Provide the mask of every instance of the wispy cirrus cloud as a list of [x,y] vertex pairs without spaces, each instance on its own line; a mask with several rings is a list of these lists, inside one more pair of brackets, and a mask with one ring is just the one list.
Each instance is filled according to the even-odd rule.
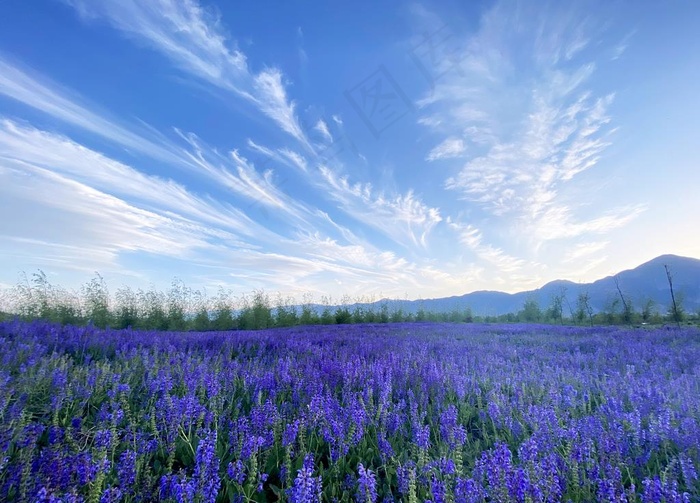
[[157,0],[143,2],[131,1],[116,1],[90,2],[82,0],[63,0],[69,5],[73,7],[85,21],[104,19],[130,37],[143,44],[163,53],[175,64],[185,71],[192,73],[205,80],[245,95],[246,91],[235,85],[238,80],[249,77],[249,71],[245,55],[234,46],[227,38],[214,11],[205,9],[195,1]]
[[[360,246],[347,247],[334,242],[336,252],[344,248],[349,252],[333,256],[329,248],[325,252],[319,248],[319,242],[329,238],[310,240],[277,238],[278,250],[268,246],[245,246],[233,239],[227,239],[224,231],[166,212],[148,210],[55,172],[37,166],[0,159],[0,196],[18,212],[15,218],[2,218],[0,222],[0,240],[3,244],[0,254],[7,265],[19,262],[53,270],[76,270],[88,275],[98,270],[111,276],[129,274],[129,268],[122,263],[130,257],[152,257],[160,261],[167,260],[181,270],[196,271],[206,286],[222,282],[234,284],[243,291],[265,285],[289,294],[298,294],[306,290],[327,292],[327,285],[334,280],[346,282],[353,289],[349,293],[364,293],[360,284],[380,285],[390,274],[386,268],[392,263],[380,253],[366,251]],[[20,250],[20,255],[13,257],[11,250]],[[150,274],[147,281],[155,281],[156,277]],[[33,236],[44,236],[41,241]]]
[[[228,160],[222,158],[193,134],[178,132],[191,148],[187,150],[167,139],[152,129],[145,126],[140,129],[120,124],[90,110],[84,99],[68,90],[61,88],[35,72],[21,69],[0,57],[0,93],[66,122],[103,137],[123,147],[136,150],[153,158],[194,170],[204,170],[207,175],[257,204],[268,205],[278,208],[288,208],[291,204],[287,197],[287,206],[282,201],[285,197],[272,182],[273,172],[269,168],[261,175],[241,156],[234,152]],[[37,141],[44,145],[49,137],[40,131],[24,129],[7,120],[4,124],[4,134],[15,132],[14,141]],[[34,147],[34,157],[43,157],[46,161],[51,155],[59,155],[56,147],[60,145],[64,152],[69,144],[75,149],[82,148],[64,139],[59,141],[53,138],[53,143],[41,149]],[[288,149],[280,150],[280,160],[286,160],[299,167],[303,167],[303,157]],[[135,170],[124,179],[139,180],[135,187],[141,187],[146,194],[151,188]],[[279,74],[267,84],[270,93],[274,93],[279,81]],[[183,201],[168,190],[170,201]],[[232,220],[242,222],[250,219],[242,215]],[[218,158],[217,163],[207,161],[207,157]],[[278,113],[285,114],[284,108],[279,108]],[[26,145],[25,152],[33,151]],[[124,173],[115,175],[115,180]]]
[[178,131],[181,137],[188,143],[190,148],[183,153],[191,158],[192,163],[202,169],[200,173],[220,183],[228,189],[252,202],[256,202],[280,210],[290,210],[286,203],[286,197],[273,182],[273,170],[268,169],[261,173],[244,157],[235,149],[229,152],[228,156],[223,155],[209,146],[193,133],[183,133]]
[[[256,73],[251,69],[245,54],[230,42],[216,14],[203,8],[194,0],[183,2],[168,0],[138,2],[134,0],[108,0],[96,4],[82,0],[66,0],[86,19],[104,19],[118,29],[165,55],[179,67],[190,74],[219,88],[230,91],[252,103],[287,133],[296,139],[310,157],[309,162],[318,163],[325,149],[312,146],[296,115],[294,102],[288,98],[283,73],[275,68],[266,68]],[[426,236],[440,220],[438,209],[428,208],[411,192],[390,197],[378,196],[371,201],[371,207],[377,211],[371,221],[373,225],[403,243],[425,245]],[[281,156],[306,173],[309,183],[317,184],[319,180],[327,184],[324,188],[331,191],[331,197],[342,203],[341,208],[353,216],[359,215],[359,210],[367,201],[354,199],[353,193],[338,176],[328,176],[329,171],[312,172],[306,169],[306,160],[292,149],[275,149],[275,158]],[[281,205],[281,195],[269,187],[270,178],[255,179],[252,175],[248,180],[256,184],[255,190],[262,202],[291,211],[291,205]],[[191,160],[217,176],[232,189],[241,192],[242,188],[237,179],[231,180],[228,173],[212,169],[199,153]],[[312,128],[326,141],[332,141],[333,137],[327,123],[319,119]],[[238,179],[253,173],[239,165]],[[341,118],[335,115],[331,117],[338,127],[342,125]],[[398,220],[403,229],[398,230],[391,229]],[[198,142],[190,140],[193,148],[199,152]],[[245,190],[253,189],[247,184]]]
[[314,251],[310,255],[328,263],[353,265],[355,273],[359,276],[366,273],[368,269],[378,269],[377,274],[381,275],[382,281],[390,280],[393,272],[408,266],[408,261],[389,251],[381,251],[365,244],[344,244],[315,232],[311,234],[305,233],[298,233],[296,237],[297,244],[305,249]]
[[[3,219],[2,234],[23,238],[41,235],[45,240],[75,248],[85,255],[90,255],[93,251],[107,257],[114,262],[122,252],[142,252],[177,258],[187,258],[192,250],[209,246],[204,227],[199,229],[202,233],[192,232],[195,223],[173,218],[132,205],[117,197],[110,195],[63,175],[31,164],[1,160],[0,173],[3,187],[12,187],[12,191],[3,188],[3,200],[11,202],[18,213],[14,220]],[[80,253],[72,256],[76,262],[80,262]],[[214,232],[218,238],[221,232]]]
[[537,239],[544,241],[567,238],[572,238],[590,234],[599,235],[605,235],[628,224],[640,215],[646,210],[646,205],[640,204],[636,205],[626,206],[609,210],[603,215],[595,218],[577,219],[572,216],[570,209],[563,205],[550,206],[545,211],[529,224],[529,229]]
[[295,138],[303,145],[311,149],[310,145],[302,128],[295,114],[295,106],[294,102],[288,100],[285,86],[282,80],[282,76],[281,71],[274,69],[266,69],[254,76],[255,102],[262,112],[272,119],[286,132]]
[[614,61],[620,58],[625,53],[629,46],[630,41],[635,34],[635,31],[633,30],[623,37],[621,41],[612,49],[610,59]]
[[356,219],[379,230],[399,244],[410,247],[415,245],[426,246],[426,238],[431,231],[442,219],[438,208],[430,207],[417,198],[412,191],[387,198],[384,194],[375,194],[371,184],[350,183],[347,176],[342,176],[325,166],[319,166],[319,172],[324,182],[330,190],[329,196],[339,203],[341,209]]
[[459,242],[473,252],[478,259],[497,267],[498,271],[508,273],[512,273],[521,270],[526,264],[526,260],[510,255],[501,248],[492,245],[485,242],[484,236],[482,231],[473,225],[469,224],[464,224],[448,219],[447,223],[452,230],[458,235]]
[[328,141],[332,141],[333,137],[330,132],[327,124],[323,119],[319,119],[314,127],[314,129],[322,135],[324,139]]
[[279,163],[299,170],[305,173],[308,172],[308,163],[306,158],[302,155],[287,147],[277,148],[270,148],[259,144],[248,138],[247,147],[252,151],[263,156],[264,159],[261,164],[267,164],[268,160],[273,160]]
[[103,19],[129,37],[163,54],[176,66],[193,76],[226,91],[231,92],[251,103],[271,119],[284,131],[296,139],[306,147],[310,146],[295,114],[295,104],[288,99],[282,74],[277,68],[266,68],[258,72],[253,71],[248,64],[246,56],[228,37],[215,10],[202,7],[196,0],[179,1],[175,0],[107,0],[95,3],[84,0],[64,0],[70,5],[86,20]]
[[[307,230],[293,226],[287,234],[278,234],[250,218],[238,208],[192,192],[174,181],[146,174],[83,146],[67,137],[4,119],[0,123],[0,193],[5,203],[1,209],[15,212],[16,216],[3,215],[0,226],[0,239],[13,242],[7,249],[21,249],[23,259],[45,267],[125,272],[120,263],[126,255],[141,254],[186,262],[188,267],[234,278],[250,287],[263,282],[290,293],[309,288],[322,292],[330,280],[347,281],[352,294],[366,293],[380,285],[396,294],[403,281],[421,273],[422,269],[391,252],[381,251],[357,238],[350,230],[334,222],[326,213],[310,210],[303,216],[317,220]],[[236,183],[251,182],[248,186],[240,185],[235,188],[251,197],[257,197],[256,184],[242,176]],[[250,176],[254,177],[244,159],[234,153],[233,163]],[[340,236],[334,238],[317,230],[325,226]],[[269,204],[285,205],[271,193]],[[210,158],[207,170],[216,168]],[[221,171],[215,176],[224,178],[227,172]],[[3,252],[5,259],[19,260]],[[395,276],[394,271],[401,271],[401,279]],[[264,176],[255,180],[263,184]]]
[[[259,206],[269,208],[269,217],[286,220],[294,225],[290,229],[303,228],[310,232],[315,226],[316,210],[288,196],[275,183],[276,176],[270,165],[262,172],[235,149],[228,155],[222,155],[193,134],[177,131],[186,144],[186,148],[164,139],[152,130],[147,131],[160,142],[145,139],[142,131],[137,132],[90,110],[91,106],[77,94],[61,88],[42,76],[0,59],[0,92],[52,116],[96,134],[127,148],[133,148],[152,157],[183,166],[209,178],[247,201],[241,207]],[[0,148],[5,155],[59,172],[65,176],[84,181],[100,190],[138,200],[148,205],[184,213],[209,222],[215,222],[248,236],[277,236],[254,221],[238,207],[218,203],[212,198],[205,202],[175,182],[145,175],[139,171],[84,147],[63,136],[52,134],[5,120],[0,131]],[[248,147],[281,163],[307,172],[307,159],[287,146],[271,150],[249,141]],[[281,74],[265,73],[259,81],[269,94],[281,98]],[[193,56],[187,58],[194,68],[209,68],[208,64]],[[316,128],[325,137],[330,136],[327,125],[320,119]],[[277,111],[283,115],[286,108],[280,107]]]
[[580,243],[571,248],[564,259],[564,262],[574,262],[578,263],[582,258],[597,254],[603,250],[609,245],[609,241],[592,241],[588,242]]
[[[430,233],[442,220],[439,209],[427,205],[411,191],[404,194],[396,193],[387,194],[377,190],[369,183],[350,183],[348,175],[339,174],[339,170],[329,168],[321,156],[311,155],[309,159],[287,148],[275,149],[263,146],[249,140],[247,145],[250,149],[266,158],[297,169],[302,172],[305,181],[312,187],[319,190],[332,202],[338,205],[338,209],[365,225],[375,228],[394,241],[409,248],[416,246],[425,247]],[[343,164],[334,159],[342,168]],[[325,124],[322,120],[318,122]]]
[[447,179],[446,187],[460,192],[465,199],[478,203],[496,215],[519,214],[536,217],[555,200],[558,187],[580,173],[594,166],[610,142],[607,126],[610,120],[606,112],[613,99],[612,94],[599,98],[593,98],[586,90],[572,100],[570,95],[582,83],[581,76],[560,75],[547,87],[532,90],[530,105],[513,132],[503,133],[490,144],[481,155],[475,156],[465,164],[458,174]]
[[295,167],[303,172],[308,172],[308,164],[306,158],[300,154],[288,148],[283,148],[278,150],[283,159],[289,161],[291,165]]
[[[229,151],[227,155],[222,154],[216,149],[208,145],[193,133],[187,134],[177,131],[189,146],[183,153],[199,170],[199,174],[206,176],[227,190],[246,200],[245,208],[257,207],[263,212],[268,225],[275,221],[284,222],[288,228],[311,230],[317,224],[316,208],[292,196],[284,190],[284,185],[289,181],[289,177],[280,177],[267,162],[261,163],[262,170],[236,149]],[[248,146],[256,152],[268,156],[277,161],[304,171],[305,158],[286,148],[274,151],[249,141]]]
[[449,159],[459,157],[466,149],[464,140],[460,138],[447,138],[442,142],[431,150],[426,157],[426,161],[433,161],[441,159]]
[[[598,59],[606,59],[604,50],[599,47],[600,30],[590,17],[582,16],[576,5],[568,4],[545,9],[517,1],[502,0],[484,13],[478,31],[459,42],[450,56],[438,60],[436,73],[444,74],[419,104],[422,113],[418,122],[438,135],[447,136],[437,147],[428,153],[426,159],[441,158],[442,147],[457,146],[466,159],[445,181],[445,187],[502,225],[522,234],[538,248],[543,241],[569,238],[589,233],[603,234],[627,224],[644,210],[640,205],[601,209],[601,215],[578,219],[571,216],[586,201],[575,197],[577,175],[596,167],[613,139],[614,129],[610,112],[615,96],[614,90],[603,91],[594,83]],[[560,193],[567,187],[567,199]]]
[[[629,96],[603,81],[629,43],[623,32],[600,38],[607,18],[576,3],[537,5],[518,0],[498,0],[483,6],[456,7],[454,19],[484,9],[477,23],[460,23],[421,80],[405,86],[408,95],[425,90],[417,105],[417,125],[403,121],[405,136],[383,135],[382,141],[363,145],[362,154],[348,137],[357,130],[358,117],[338,115],[331,88],[338,75],[307,74],[315,60],[319,71],[333,70],[316,37],[306,39],[311,59],[303,52],[301,28],[276,34],[292,38],[280,49],[258,22],[242,27],[242,51],[209,0],[64,0],[88,26],[73,33],[98,49],[133,43],[177,69],[176,79],[158,79],[161,64],[139,69],[146,95],[162,98],[148,104],[151,126],[108,111],[32,70],[0,55],[0,104],[9,102],[14,120],[0,120],[1,239],[17,264],[23,255],[106,271],[99,263],[119,265],[133,255],[147,255],[153,270],[170,271],[191,267],[198,277],[242,288],[315,289],[365,293],[386,287],[384,294],[438,295],[494,286],[512,291],[565,274],[578,264],[599,264],[615,234],[645,211],[631,189],[616,199],[613,185],[629,173],[618,165],[604,174],[610,145],[630,128],[619,117]],[[115,97],[108,66],[95,69],[69,65],[63,69],[87,96]],[[380,35],[381,57],[405,58],[405,45]],[[230,115],[206,98],[174,92],[171,86],[184,85],[231,104]],[[37,114],[4,99],[20,102],[58,120],[31,122]],[[333,56],[357,55],[362,48],[338,45]],[[100,36],[90,25],[118,34],[122,40]],[[22,43],[37,43],[37,52],[53,49],[27,35]],[[400,70],[391,76],[403,89],[408,73]],[[386,68],[403,70],[401,62],[385,60]],[[448,27],[433,15],[432,28]],[[46,60],[24,52],[34,65]],[[223,16],[237,13],[221,4]],[[117,102],[142,96],[126,93]],[[182,129],[171,135],[173,120]],[[134,57],[132,47],[119,56]],[[133,261],[134,271],[147,262]],[[58,43],[54,57],[63,55]],[[252,5],[249,12],[265,13]]]
[[94,112],[95,107],[79,96],[31,70],[17,65],[0,55],[0,94],[22,103],[60,120],[112,141],[122,146],[147,155],[153,158],[182,166],[183,159],[177,155],[173,146],[150,130],[136,130],[132,127],[126,127],[116,121],[105,118],[104,114]]
[[26,166],[28,171],[41,169],[44,177],[50,173],[102,192],[112,197],[127,199],[156,214],[178,215],[177,219],[196,221],[220,230],[231,239],[236,235],[263,236],[266,230],[235,206],[194,194],[182,185],[172,180],[146,174],[136,169],[77,143],[65,136],[44,131],[5,119],[0,121],[0,158],[6,166],[13,165],[15,170]]
[[[302,215],[313,211],[287,197],[274,183],[274,172],[269,166],[262,174],[241,155],[234,151],[227,157],[222,156],[194,135],[176,131],[185,140],[187,148],[167,139],[148,125],[134,126],[107,119],[104,115],[92,111],[93,106],[77,94],[61,87],[35,72],[20,67],[0,58],[0,93],[65,122],[76,126],[107,139],[127,149],[132,149],[156,159],[203,174],[229,188],[252,204],[282,209],[298,222],[308,223]],[[56,156],[65,155],[69,145],[75,150],[87,151],[81,146],[30,128],[25,128],[10,121],[4,121],[5,140],[9,141],[12,133],[14,142],[24,142],[24,152],[46,161],[57,160]],[[303,156],[288,148],[277,149],[276,161],[304,170],[306,161]],[[112,173],[114,181],[120,177],[137,182],[132,187],[140,187],[143,193],[148,193],[153,188],[138,171],[127,173]],[[182,203],[189,207],[180,197],[175,197],[173,188],[176,184],[171,183],[169,189],[163,192],[169,201]],[[106,160],[95,152],[91,152],[93,159],[99,157],[99,163],[105,165],[108,161],[114,166],[120,164],[115,161]],[[239,215],[230,222],[253,222],[237,209]],[[185,190],[180,185],[175,192]],[[120,183],[114,183],[111,187],[119,187]],[[39,142],[32,148],[31,141]],[[94,171],[105,175],[107,171]],[[232,211],[230,206],[223,213]],[[276,86],[272,81],[271,88]]]

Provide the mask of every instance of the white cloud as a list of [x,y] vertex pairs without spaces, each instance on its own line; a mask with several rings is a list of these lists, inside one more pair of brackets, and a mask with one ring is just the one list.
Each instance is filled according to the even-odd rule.
[[260,236],[263,229],[237,208],[192,194],[183,186],[173,181],[145,174],[135,169],[76,143],[66,137],[20,125],[9,120],[0,120],[0,158],[7,162],[12,161],[16,167],[19,163],[43,168],[70,178],[117,197],[127,197],[151,208],[186,216],[239,234]]
[[525,260],[508,254],[502,249],[485,243],[482,231],[472,225],[465,225],[453,221],[449,221],[449,225],[452,230],[457,233],[459,242],[472,251],[478,259],[485,261],[494,266],[499,272],[512,273],[523,269],[526,264]]
[[[120,253],[138,251],[177,258],[187,258],[193,250],[209,247],[208,238],[219,237],[219,232],[207,232],[207,229],[187,220],[171,218],[133,206],[120,199],[48,170],[27,164],[12,163],[2,160],[0,171],[3,199],[7,204],[2,206],[2,212],[10,211],[10,203],[17,213],[11,219],[9,214],[2,215],[2,234],[24,238],[43,236],[45,240],[70,247],[88,257],[93,252],[115,261]],[[80,255],[71,255],[73,260],[80,262]]]
[[[331,168],[322,161],[321,147],[342,138],[342,119],[336,115],[310,123],[315,133],[301,128],[286,76],[277,67],[255,68],[227,35],[216,13],[194,0],[67,0],[89,22],[104,20],[140,44],[152,48],[210,90],[248,102],[296,142],[263,145],[249,140],[244,150],[214,148],[193,134],[179,133],[185,143],[177,146],[148,130],[147,135],[96,114],[92,106],[47,81],[0,60],[0,93],[123,146],[204,175],[215,193],[225,193],[225,200],[189,190],[183,183],[148,175],[62,136],[8,121],[0,123],[0,178],[17,192],[3,191],[24,209],[36,208],[36,219],[26,225],[48,239],[35,241],[10,219],[12,203],[3,203],[5,238],[45,256],[47,244],[56,239],[56,260],[77,262],[82,247],[102,262],[115,264],[128,253],[158,254],[241,281],[241,285],[284,287],[289,290],[327,286],[335,279],[364,293],[382,287],[399,296],[410,285],[431,296],[484,286],[484,268],[488,268],[491,281],[503,281],[509,291],[540,278],[541,267],[521,248],[530,238],[537,245],[559,239],[579,242],[564,258],[595,257],[604,247],[603,236],[627,224],[645,209],[640,206],[592,206],[597,212],[586,214],[573,186],[599,162],[611,140],[613,89],[602,92],[594,83],[599,40],[581,19],[556,6],[533,17],[533,6],[522,4],[517,16],[510,2],[500,2],[484,16],[475,35],[463,43],[463,58],[438,60],[439,70],[448,72],[436,84],[434,92],[420,101],[420,123],[435,133],[434,147],[424,154],[427,161],[461,158],[445,185],[449,193],[468,202],[456,212],[469,224],[440,225],[444,211],[425,202],[414,191],[389,191],[368,183],[355,183],[361,176],[335,157]],[[439,259],[410,259],[447,234],[458,237],[459,250],[436,253]],[[374,230],[405,247],[405,256],[364,242]],[[313,205],[324,194],[333,205],[330,213]],[[265,220],[250,218],[252,205],[270,212]],[[316,191],[300,200],[291,195],[308,187]],[[76,227],[76,237],[59,234]],[[104,234],[124,231],[124,239]],[[307,133],[319,144],[309,144]],[[471,260],[462,262],[461,251]],[[548,246],[566,249],[563,243]]]
[[279,149],[279,153],[290,162],[294,166],[303,172],[307,172],[308,168],[306,159],[301,155],[287,148],[282,148],[284,149]]
[[207,145],[193,133],[185,134],[178,131],[182,138],[189,144],[190,150],[184,151],[183,155],[189,156],[192,163],[200,168],[200,173],[218,182],[228,189],[252,202],[299,217],[295,202],[285,195],[274,182],[274,172],[269,168],[260,174],[251,163],[236,150],[232,150],[227,158]]
[[374,194],[371,184],[351,184],[346,177],[340,176],[335,172],[322,165],[319,169],[322,180],[330,190],[329,195],[339,203],[341,209],[357,220],[367,225],[374,227],[398,243],[407,246],[419,245],[426,246],[426,240],[429,233],[442,219],[439,210],[428,206],[414,196],[413,191],[388,197],[383,194]]
[[306,172],[308,171],[308,164],[306,158],[302,155],[286,147],[277,149],[274,149],[260,145],[249,139],[247,143],[249,148],[254,151],[263,155],[266,158],[260,162],[259,166],[266,165],[271,159],[281,164]]
[[594,255],[608,247],[609,241],[592,241],[577,244],[567,252],[563,262],[574,262],[579,263],[582,258]]
[[84,0],[66,0],[87,20],[102,18],[127,35],[163,54],[177,66],[194,76],[224,90],[232,92],[252,103],[275,122],[283,130],[295,138],[306,147],[310,147],[294,113],[294,103],[288,101],[281,73],[277,68],[267,68],[257,73],[250,71],[245,54],[229,41],[221,25],[218,15],[212,10],[203,8],[196,0],[107,0],[97,3]]
[[610,59],[614,61],[620,58],[626,51],[630,45],[630,41],[635,34],[635,31],[630,31],[612,50]]
[[173,146],[162,142],[155,142],[145,137],[152,136],[150,131],[132,131],[91,111],[86,107],[95,108],[87,103],[81,105],[79,97],[71,95],[69,91],[61,89],[57,84],[31,72],[21,68],[0,57],[0,93],[49,115],[130,148],[154,158],[181,165],[183,160],[175,154]]
[[308,147],[309,145],[304,133],[301,128],[294,112],[295,105],[287,99],[285,87],[282,81],[282,75],[280,71],[276,69],[268,69],[261,72],[254,77],[254,87],[256,91],[256,103],[260,110],[275,121],[281,128],[299,141],[299,142]]
[[316,129],[327,141],[331,141],[334,139],[333,138],[330,132],[326,123],[321,119],[320,118],[314,127],[315,131]]
[[460,138],[451,137],[446,139],[441,143],[432,149],[426,157],[426,161],[433,161],[441,159],[448,159],[458,157],[466,150],[465,142]]
[[[293,279],[287,286],[318,273],[329,273],[347,278],[361,278],[363,286],[370,282],[389,284],[393,272],[408,264],[404,259],[362,243],[350,230],[337,224],[326,213],[313,211],[281,194],[270,182],[270,173],[260,175],[250,163],[234,150],[229,160],[208,148],[192,135],[184,135],[192,147],[192,161],[201,166],[214,179],[242,196],[281,211],[301,224],[290,228],[291,235],[281,236],[251,219],[237,207],[216,202],[208,197],[195,195],[176,182],[148,175],[78,144],[66,137],[4,120],[0,122],[0,164],[7,186],[14,189],[5,211],[27,205],[35,208],[31,225],[7,217],[4,232],[15,240],[14,247],[35,250],[37,257],[46,252],[46,244],[26,240],[36,234],[52,239],[63,250],[60,265],[78,259],[77,254],[88,249],[97,260],[89,266],[103,271],[115,268],[121,254],[125,252],[141,252],[180,259],[187,257],[203,267],[219,267],[235,255],[237,269],[255,262],[254,269],[283,273],[283,265],[289,268],[285,274]],[[374,201],[374,207],[408,221],[418,214],[409,207],[414,203],[411,194],[392,203],[381,198]],[[315,230],[326,226],[351,244],[343,244]],[[57,187],[51,197],[46,196],[52,183]],[[70,236],[65,236],[66,229],[81,229]],[[258,275],[240,268],[239,275]],[[54,231],[44,230],[42,221]],[[100,205],[106,206],[103,212],[97,210]],[[206,249],[206,257],[197,251]],[[278,247],[285,253],[273,251]]]
[[408,263],[405,259],[398,257],[393,252],[382,252],[370,247],[357,244],[342,245],[336,240],[322,236],[318,233],[311,234],[297,234],[296,241],[307,250],[313,250],[311,255],[328,263],[352,265],[355,272],[359,275],[367,274],[368,270],[373,269],[375,274],[385,281],[391,279],[393,271],[406,267]]
[[250,139],[247,139],[247,146],[252,150],[262,154],[266,157],[271,158],[275,158],[279,161],[279,157],[273,149],[261,145]]
[[[642,211],[638,208],[598,208],[598,215],[573,219],[572,212],[579,213],[586,201],[577,197],[577,176],[597,166],[612,141],[611,110],[615,92],[593,93],[596,64],[591,58],[604,57],[595,23],[568,4],[545,10],[533,5],[519,4],[506,0],[496,3],[482,18],[477,32],[453,47],[458,55],[438,60],[436,69],[446,72],[419,104],[422,111],[419,123],[448,139],[429,152],[425,159],[434,160],[453,153],[467,158],[460,170],[445,180],[445,187],[515,234],[539,247],[543,241],[591,234],[604,234],[629,222]],[[565,187],[567,196],[561,196]]]
[[100,2],[89,2],[82,0],[65,0],[71,5],[88,21],[98,18],[105,18],[115,27],[123,31],[129,36],[163,53],[184,70],[191,72],[213,83],[225,83],[232,88],[235,81],[247,75],[248,69],[245,55],[228,41],[220,25],[218,16],[211,10],[207,11],[194,0],[155,0],[145,1],[123,0],[107,0]]
[[[284,131],[296,139],[308,153],[314,156],[314,152],[297,120],[294,103],[288,99],[283,74],[277,68],[267,68],[257,73],[252,71],[243,53],[229,41],[216,15],[204,9],[194,0],[183,2],[169,0],[137,2],[133,0],[109,0],[96,4],[80,0],[69,0],[86,20],[103,19],[131,37],[163,54],[186,72],[219,88],[230,91],[253,103]],[[367,201],[353,195],[342,182],[337,187],[325,186],[332,189],[331,197],[344,203],[343,209],[355,215],[365,214],[368,201],[373,211],[372,225],[405,244],[425,244],[426,236],[440,219],[438,209],[425,207],[412,193],[386,198],[382,195],[373,196]],[[274,173],[269,169],[262,174],[256,173],[247,162],[243,162],[239,153],[234,156],[237,169],[221,168],[219,160],[210,149],[203,149],[200,141],[191,135],[185,137],[195,153],[187,156],[188,160],[235,192],[292,215],[298,220],[304,220],[306,216],[299,206],[288,198],[272,182]],[[305,158],[289,149],[276,149],[276,154],[303,171],[308,171]],[[324,122],[316,122],[316,129],[328,140],[332,139],[328,124]],[[331,117],[337,125],[342,125],[342,119],[335,115]],[[327,182],[338,177],[321,177]],[[403,228],[393,229],[397,221]],[[309,182],[317,184],[308,173]]]
[[558,186],[595,165],[599,160],[603,150],[610,142],[606,138],[604,129],[609,121],[606,111],[612,100],[612,94],[595,100],[584,93],[574,101],[565,101],[568,91],[562,95],[541,90],[533,92],[532,108],[523,121],[523,126],[509,138],[498,137],[483,155],[475,157],[466,163],[460,172],[446,181],[446,187],[462,192],[465,198],[479,203],[497,215],[525,213],[535,217],[556,198]]
[[572,238],[588,234],[603,235],[620,228],[634,220],[646,210],[645,205],[628,206],[611,210],[600,217],[578,220],[572,217],[570,209],[564,206],[557,206],[551,205],[538,218],[530,223],[522,222],[537,239],[544,241],[558,239]]
[[[342,236],[345,243],[316,231],[290,229],[288,236],[278,235],[250,219],[238,209],[192,193],[175,182],[148,175],[78,144],[66,137],[3,120],[0,124],[0,194],[4,204],[0,206],[0,225],[5,263],[31,263],[43,267],[90,272],[97,270],[124,275],[125,271],[120,264],[125,255],[144,254],[186,262],[188,268],[223,272],[240,282],[241,289],[272,285],[291,293],[310,288],[322,291],[332,277],[347,280],[357,294],[382,284],[390,291],[411,280],[420,268],[391,252],[382,251],[363,243],[348,229],[337,224],[326,214],[315,212],[304,216],[316,219],[311,229],[326,227]],[[256,190],[266,190],[265,177],[255,177],[251,165],[234,151],[233,162],[239,169],[240,179],[234,182],[222,171],[216,175],[243,193],[254,195]],[[266,194],[273,204],[286,204],[272,192]],[[205,169],[215,169],[215,165],[207,160]]]

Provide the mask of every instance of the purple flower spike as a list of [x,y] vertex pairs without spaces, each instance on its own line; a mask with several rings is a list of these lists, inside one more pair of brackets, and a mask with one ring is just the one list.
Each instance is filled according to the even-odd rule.
[[298,472],[292,488],[288,490],[289,500],[292,503],[321,503],[322,485],[321,476],[313,477],[314,467],[314,459],[313,454],[307,454],[304,460],[302,468]]
[[359,503],[375,503],[377,499],[376,481],[375,474],[369,469],[365,469],[361,462],[358,466],[358,472],[359,476],[358,481],[358,488],[356,496],[356,501]]

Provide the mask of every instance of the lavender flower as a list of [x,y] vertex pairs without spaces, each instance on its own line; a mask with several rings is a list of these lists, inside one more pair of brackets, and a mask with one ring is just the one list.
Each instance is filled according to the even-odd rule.
[[433,497],[433,503],[446,503],[446,488],[444,482],[439,479],[434,475],[431,479],[431,490]]
[[111,445],[112,439],[112,432],[109,430],[98,430],[95,435],[95,445],[98,449],[107,448]]
[[199,443],[196,453],[194,478],[197,488],[197,492],[204,503],[214,503],[219,490],[220,484],[219,467],[220,463],[216,453],[217,435],[215,431],[208,433],[206,437]]
[[41,488],[35,496],[34,503],[62,503],[62,499],[60,497],[56,496],[45,487],[41,487]]
[[119,503],[122,499],[122,491],[118,488],[107,488],[102,494],[100,498],[100,503]]
[[406,464],[398,467],[397,470],[398,485],[399,491],[403,496],[408,496],[409,492],[409,487],[412,477],[415,481],[416,471],[416,467],[414,461],[410,461]]
[[683,479],[686,485],[690,486],[698,479],[698,475],[693,462],[687,455],[679,455],[679,462]]
[[298,419],[289,423],[285,428],[284,432],[282,436],[282,445],[285,447],[293,444],[296,440],[298,432],[300,426],[300,422]]
[[[286,500],[317,503],[327,496],[363,503],[394,500],[466,503],[590,501],[684,502],[694,500],[698,487],[700,420],[696,378],[700,347],[697,329],[641,331],[618,327],[581,327],[417,324],[310,327],[270,331],[193,334],[116,331],[13,322],[0,324],[0,500],[61,503],[113,501],[140,503],[160,500],[204,503],[219,500],[265,499],[284,486]],[[358,470],[341,470],[350,463]]]
[[257,492],[262,492],[264,488],[264,484],[268,479],[270,474],[266,473],[262,473],[259,475],[259,479],[258,483],[257,488],[256,487]]
[[195,503],[196,486],[194,482],[190,480],[183,474],[179,475],[164,476],[161,478],[160,489],[160,499],[172,498],[178,503]]
[[414,432],[415,442],[417,446],[421,449],[426,450],[430,447],[430,430],[428,425],[414,424]]
[[236,482],[237,484],[242,485],[246,478],[246,470],[245,466],[240,459],[235,462],[230,462],[227,469],[227,473],[230,479]]
[[121,487],[130,488],[136,483],[136,461],[137,455],[135,451],[127,450],[121,454],[117,468],[118,477]]
[[377,494],[375,474],[370,469],[365,469],[361,462],[358,466],[358,487],[356,495],[356,501],[359,503],[375,503],[377,500]]
[[314,459],[313,454],[307,454],[304,459],[303,466],[298,472],[294,482],[293,487],[288,490],[288,494],[290,503],[321,503],[322,485],[321,476],[313,477],[314,467]]
[[458,423],[458,414],[457,409],[454,404],[450,404],[446,410],[440,415],[440,429],[442,437],[447,441],[451,449],[462,445],[466,439],[466,432],[463,426]]
[[484,489],[472,478],[458,478],[456,482],[455,493],[455,503],[478,503],[484,501],[485,495]]
[[380,432],[377,439],[378,445],[382,458],[385,463],[395,455],[394,451],[390,443],[386,438],[384,434]]

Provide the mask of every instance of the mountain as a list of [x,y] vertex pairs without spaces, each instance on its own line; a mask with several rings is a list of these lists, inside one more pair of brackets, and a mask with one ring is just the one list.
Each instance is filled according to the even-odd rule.
[[546,284],[539,289],[511,294],[495,291],[478,291],[459,296],[411,301],[401,300],[378,301],[370,305],[376,310],[381,302],[388,302],[391,310],[401,308],[405,311],[415,313],[422,307],[425,311],[444,312],[469,307],[475,315],[498,315],[517,312],[521,310],[526,300],[532,299],[537,301],[542,310],[550,305],[553,297],[563,291],[565,292],[564,313],[568,312],[567,301],[574,310],[579,293],[588,292],[591,305],[595,312],[603,311],[615,299],[620,299],[615,284],[615,276],[625,297],[630,299],[635,311],[641,311],[642,307],[650,300],[654,302],[654,309],[660,312],[666,312],[671,302],[668,283],[664,265],[668,265],[672,274],[674,290],[677,297],[682,297],[682,304],[687,312],[698,312],[700,308],[700,260],[672,255],[662,255],[633,269],[623,271],[614,276],[609,276],[587,284],[576,283],[564,280],[556,280]]

